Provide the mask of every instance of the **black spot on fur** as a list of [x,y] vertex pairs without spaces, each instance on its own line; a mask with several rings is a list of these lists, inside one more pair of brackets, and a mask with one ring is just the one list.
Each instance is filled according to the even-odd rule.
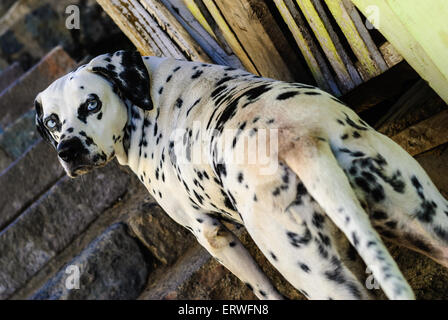
[[316,228],[321,229],[322,229],[325,219],[324,215],[321,214],[315,211],[313,214],[312,223]]
[[203,71],[201,70],[197,70],[192,76],[191,78],[194,79],[199,78],[203,73]]
[[420,206],[414,213],[419,220],[426,223],[431,223],[436,213],[437,204],[434,201],[426,199],[426,198],[423,191],[423,187],[419,181],[416,176],[412,176],[411,181],[413,185],[416,190],[419,197],[422,200]]
[[178,98],[175,103],[176,108],[180,109],[181,108],[183,104],[183,100],[180,98]]
[[288,232],[286,233],[289,239],[291,245],[295,247],[299,248],[303,245],[305,245],[309,243],[311,241],[312,237],[310,230],[306,227],[305,233],[302,236],[294,232]]
[[376,220],[383,220],[388,218],[388,215],[384,212],[379,210],[375,210],[374,212],[373,210],[372,218]]
[[188,116],[190,112],[201,100],[201,98],[200,98],[196,100],[193,104],[188,110],[186,114]]
[[435,234],[442,240],[446,243],[448,243],[448,231],[445,229],[441,229],[443,228],[439,226],[435,226],[433,229]]
[[278,95],[276,99],[282,101],[282,100],[286,100],[291,98],[299,94],[299,92],[297,91],[288,91],[290,92],[285,92],[279,95]]
[[307,265],[303,263],[299,263],[300,268],[304,271],[304,272],[309,273],[311,270],[308,265]]
[[312,96],[317,95],[321,95],[321,93],[316,91],[309,91],[304,93],[307,95],[311,95]]
[[356,129],[364,131],[368,129],[365,126],[361,126],[357,124],[351,119],[350,119],[348,115],[344,113],[345,117],[346,115],[346,119],[345,119],[347,124],[352,127]]
[[352,240],[353,244],[355,247],[356,248],[359,244],[359,239],[357,234],[354,230],[352,233]]
[[346,282],[346,280],[342,272],[342,267],[341,263],[336,257],[332,257],[331,261],[334,267],[335,267],[333,270],[325,271],[324,274],[327,279],[331,281],[333,281],[339,284],[342,284]]

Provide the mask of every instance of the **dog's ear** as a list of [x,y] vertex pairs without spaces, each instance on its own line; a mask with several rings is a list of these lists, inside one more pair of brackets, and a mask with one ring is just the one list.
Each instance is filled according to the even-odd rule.
[[93,59],[87,66],[87,70],[102,76],[112,83],[120,92],[122,97],[128,99],[137,106],[145,110],[149,110],[153,109],[153,106],[150,94],[150,80],[148,72],[141,56],[137,51],[121,51],[118,51],[113,54],[107,54],[101,55]]
[[43,110],[41,102],[38,95],[35,100],[34,103],[36,114],[35,118],[35,122],[37,130],[44,140],[51,145],[56,149],[57,147],[57,142],[56,142],[48,131],[44,124],[42,119],[43,115]]

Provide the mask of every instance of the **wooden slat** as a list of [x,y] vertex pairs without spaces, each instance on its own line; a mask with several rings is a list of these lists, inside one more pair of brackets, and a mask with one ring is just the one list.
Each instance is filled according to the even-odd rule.
[[213,1],[211,0],[203,0],[204,4],[207,8],[210,13],[223,33],[225,39],[235,53],[238,57],[246,69],[250,72],[259,75],[258,71],[251,60],[246,53],[236,37],[235,36]]
[[178,46],[189,60],[206,62],[207,63],[212,63],[212,60],[208,56],[190,35],[176,19],[160,0],[140,0],[140,2],[145,9],[158,24]]
[[444,110],[438,114],[413,126],[412,126],[392,137],[392,139],[404,148],[412,155],[416,155],[448,142],[448,132],[447,128],[448,120],[448,110]]
[[381,45],[379,49],[386,63],[389,68],[403,61],[403,58],[397,51],[390,42],[385,42],[385,43]]
[[320,88],[334,95],[338,96],[342,95],[333,77],[327,64],[318,49],[302,18],[294,5],[293,0],[273,0],[278,9],[283,19],[288,26],[316,82]]
[[201,25],[191,13],[182,0],[160,0],[170,12],[190,35],[196,41],[212,60],[216,64],[224,65],[242,69],[243,67],[237,56],[230,50],[230,54],[224,51],[216,41]]
[[323,0],[311,0],[321,19],[324,25],[327,29],[331,39],[333,42],[341,58],[344,63],[351,78],[355,85],[356,86],[362,83],[362,80],[354,64],[351,59],[348,55],[345,48],[342,45],[339,39],[339,37],[334,30],[334,28],[330,21],[329,17],[327,16],[326,12],[322,3]]
[[364,81],[368,80],[378,75],[387,70],[387,66],[378,50],[372,40],[366,29],[362,23],[360,18],[353,5],[350,1],[338,0],[325,0],[326,4],[348,41],[361,66],[362,70],[361,74],[365,76]]
[[[295,77],[290,66],[283,58],[275,39],[271,39],[266,29],[263,25],[262,20],[269,18],[270,13],[263,0],[215,0],[215,2],[243,46],[245,50],[261,75],[281,80],[290,81],[294,81]],[[278,38],[281,35],[277,34]],[[266,27],[273,27],[272,25]]]
[[183,0],[184,4],[196,19],[208,33],[212,36],[216,38],[216,36],[213,31],[212,28],[202,13],[200,9],[197,5],[194,0]]
[[[326,28],[329,24],[326,16],[318,2],[311,0],[296,0],[296,1],[313,31],[321,47],[333,68],[340,83],[341,89],[343,93],[350,91],[352,89],[358,84],[362,82],[358,74],[356,78],[357,73],[355,68],[347,58],[343,58],[347,56],[341,46],[336,35],[332,32],[332,28]],[[326,24],[323,20],[327,20]],[[351,66],[351,70],[347,69]]]
[[100,5],[134,44],[142,55],[148,55],[165,56],[180,59],[185,59],[184,55],[161,29],[154,20],[145,10],[137,0],[96,0]]
[[228,44],[224,37],[223,33],[203,2],[202,0],[194,0],[195,3],[197,7],[201,12],[204,18],[210,26],[215,36],[217,41],[222,48],[229,54],[233,53],[232,49],[231,48]]
[[345,8],[350,16],[358,31],[369,51],[373,60],[374,60],[382,72],[384,72],[396,64],[388,65],[383,56],[382,52],[380,51],[370,35],[370,34],[366,27],[365,23],[358,12],[358,11],[354,5],[351,0],[342,0]]

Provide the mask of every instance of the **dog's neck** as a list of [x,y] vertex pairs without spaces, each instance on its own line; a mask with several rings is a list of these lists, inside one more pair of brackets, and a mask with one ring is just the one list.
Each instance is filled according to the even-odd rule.
[[131,170],[137,174],[140,170],[142,159],[142,147],[152,142],[146,136],[148,127],[154,121],[148,111],[145,111],[129,102],[130,101],[126,101],[127,113],[128,115],[126,124],[123,130],[123,138],[115,144],[115,152],[117,159],[120,164],[129,166]]

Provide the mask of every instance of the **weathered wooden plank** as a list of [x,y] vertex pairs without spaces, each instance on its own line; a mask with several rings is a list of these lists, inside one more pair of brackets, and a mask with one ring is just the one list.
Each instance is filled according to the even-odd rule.
[[384,72],[394,65],[388,65],[384,59],[381,52],[376,45],[370,35],[369,31],[368,31],[364,22],[351,0],[342,0],[345,8],[350,16],[366,46],[367,46],[372,58],[376,63],[382,72]]
[[385,43],[381,45],[379,49],[388,67],[390,68],[404,60],[403,59],[403,58],[394,47],[390,42],[385,42]]
[[342,95],[333,77],[327,64],[318,49],[301,16],[297,9],[296,9],[292,0],[273,0],[278,9],[283,19],[288,26],[316,82],[319,87],[324,90],[337,96]]
[[334,30],[334,28],[325,10],[321,0],[311,0],[323,23],[341,58],[344,63],[351,78],[355,85],[359,85],[363,82],[354,64],[344,48],[341,43],[339,37]]
[[337,36],[333,31],[326,15],[322,7],[319,2],[312,0],[296,0],[296,1],[313,31],[321,47],[333,68],[340,83],[341,91],[344,93],[349,91],[362,82],[355,68],[348,58],[348,57],[344,50],[340,44]]
[[162,29],[166,32],[173,42],[175,42],[189,60],[206,62],[207,63],[213,63],[210,58],[176,19],[160,0],[140,0],[141,4]]
[[[350,1],[336,0],[325,0],[326,4],[348,41],[348,42],[357,58],[362,69],[361,75],[365,75],[364,81],[368,80],[380,74],[388,68],[374,44],[370,36],[367,32],[362,33],[365,37],[361,36],[361,32],[366,30],[363,24],[359,23],[361,19],[358,20],[356,25],[352,17],[359,16]],[[346,5],[352,6],[350,14]],[[365,43],[369,41],[369,46]],[[374,58],[375,54],[377,59]]]
[[227,43],[223,34],[223,33],[203,2],[202,0],[193,0],[205,19],[210,26],[215,36],[217,41],[222,48],[229,54],[233,53],[232,49],[231,48]]
[[244,66],[249,72],[260,75],[257,69],[237,39],[225,20],[218,8],[212,0],[203,0],[204,4],[223,33],[225,39],[229,45],[238,57]]
[[151,55],[172,57],[180,59],[185,59],[184,55],[161,29],[149,14],[145,10],[137,0],[96,0],[100,5],[133,43],[142,55]]
[[[261,75],[281,80],[291,81],[295,81],[295,76],[287,62],[283,58],[276,39],[272,39],[266,29],[275,27],[277,25],[263,25],[262,20],[269,19],[270,12],[263,0],[235,0],[231,1],[223,0],[214,0],[236,35]],[[277,38],[283,35],[276,33]]]
[[200,9],[194,0],[183,0],[184,4],[196,19],[210,35],[216,38],[216,36],[213,31],[212,28],[202,13]]
[[[364,13],[366,17],[372,20],[378,18],[377,24],[380,31],[397,50],[422,77],[429,82],[432,88],[448,103],[448,62],[445,57],[448,49],[448,25],[446,22],[446,16],[448,16],[448,2],[444,0],[423,1],[419,0],[408,0],[404,1],[388,0],[352,0],[357,7]],[[376,15],[371,13],[372,7],[378,14]]]
[[200,46],[207,54],[211,58],[213,62],[217,64],[230,66],[236,68],[243,68],[243,67],[237,56],[230,50],[230,54],[224,51],[216,41],[201,25],[195,18],[184,4],[182,0],[160,0],[170,12]]
[[448,142],[448,132],[447,128],[448,122],[448,109],[447,109],[430,118],[410,127],[391,138],[404,148],[412,155],[416,155]]

